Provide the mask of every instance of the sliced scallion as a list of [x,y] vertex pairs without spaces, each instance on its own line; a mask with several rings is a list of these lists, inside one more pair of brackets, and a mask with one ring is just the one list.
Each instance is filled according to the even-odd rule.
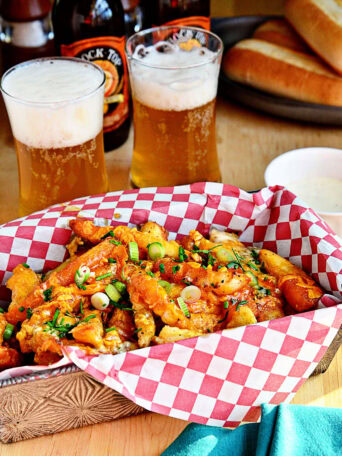
[[131,261],[139,261],[139,253],[138,244],[135,242],[129,242],[129,246],[128,244],[129,250],[129,257]]
[[105,291],[108,296],[112,301],[116,303],[117,302],[121,299],[121,295],[120,293],[114,285],[110,284],[106,286]]
[[8,323],[5,328],[3,335],[3,339],[5,340],[9,340],[11,337],[14,329],[14,325]]
[[177,300],[179,306],[182,311],[187,318],[190,318],[190,313],[188,308],[186,304],[182,298],[180,297],[178,297]]
[[149,256],[151,260],[156,260],[159,258],[163,258],[165,255],[165,249],[163,245],[159,242],[153,242],[147,246]]

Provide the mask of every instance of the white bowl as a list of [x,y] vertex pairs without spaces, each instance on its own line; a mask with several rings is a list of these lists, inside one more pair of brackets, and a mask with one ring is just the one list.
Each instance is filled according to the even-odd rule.
[[[342,150],[324,147],[310,147],[290,151],[281,155],[276,158],[267,166],[264,177],[267,186],[280,185],[288,187],[290,183],[304,178],[319,177],[326,177],[338,179],[342,179]],[[342,212],[333,212],[318,210],[312,207],[328,224],[338,235],[342,237]],[[342,195],[338,196],[342,199]],[[302,195],[298,194],[299,198]]]

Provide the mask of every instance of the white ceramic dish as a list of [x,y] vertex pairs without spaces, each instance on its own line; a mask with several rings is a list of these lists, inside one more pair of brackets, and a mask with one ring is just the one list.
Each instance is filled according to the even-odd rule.
[[[342,150],[324,147],[310,147],[290,151],[281,155],[276,158],[267,166],[264,177],[265,181],[268,186],[277,185],[282,185],[287,187],[291,190],[289,183],[303,179],[318,177],[324,177],[338,179],[342,179]],[[318,210],[313,207],[316,211],[341,238],[342,236],[342,212],[333,212]],[[298,194],[299,198],[302,195]],[[342,200],[342,193],[340,197]]]

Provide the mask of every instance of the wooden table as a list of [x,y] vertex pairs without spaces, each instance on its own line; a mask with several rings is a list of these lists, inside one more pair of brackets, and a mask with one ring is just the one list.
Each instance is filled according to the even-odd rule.
[[[342,129],[307,125],[274,118],[219,99],[217,109],[217,140],[223,178],[223,182],[239,186],[244,189],[251,190],[261,188],[264,184],[263,174],[266,166],[273,158],[282,153],[295,148],[309,146],[327,146],[340,148],[342,143]],[[25,455],[102,456],[110,455],[121,456],[157,456],[174,440],[188,423],[179,420],[151,413],[147,413],[139,416],[79,429],[9,445],[0,445],[0,456],[21,456]],[[0,224],[17,216],[18,194],[16,158],[4,107],[0,105]],[[296,394],[293,403],[326,406],[342,407],[342,346],[327,372],[309,379]],[[112,190],[129,188],[129,172],[132,150],[132,131],[130,138],[121,148],[106,155],[107,166]]]

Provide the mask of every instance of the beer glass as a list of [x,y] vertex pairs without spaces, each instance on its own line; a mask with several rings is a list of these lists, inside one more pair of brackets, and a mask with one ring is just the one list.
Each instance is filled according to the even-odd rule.
[[191,183],[198,181],[221,181],[216,145],[215,118],[215,104],[219,71],[223,46],[222,41],[214,34],[199,28],[176,26],[168,26],[141,31],[128,39],[126,46],[133,100],[134,132],[134,146],[131,173],[132,184],[137,187],[154,186],[170,186]]
[[108,188],[108,180],[105,164],[103,144],[103,106],[105,75],[102,69],[98,66],[80,59],[62,58],[57,57],[32,60],[15,66],[4,74],[1,81],[1,89],[5,102],[14,138],[19,172],[19,214],[24,215],[43,208],[51,204],[62,202],[84,195],[106,192]]

